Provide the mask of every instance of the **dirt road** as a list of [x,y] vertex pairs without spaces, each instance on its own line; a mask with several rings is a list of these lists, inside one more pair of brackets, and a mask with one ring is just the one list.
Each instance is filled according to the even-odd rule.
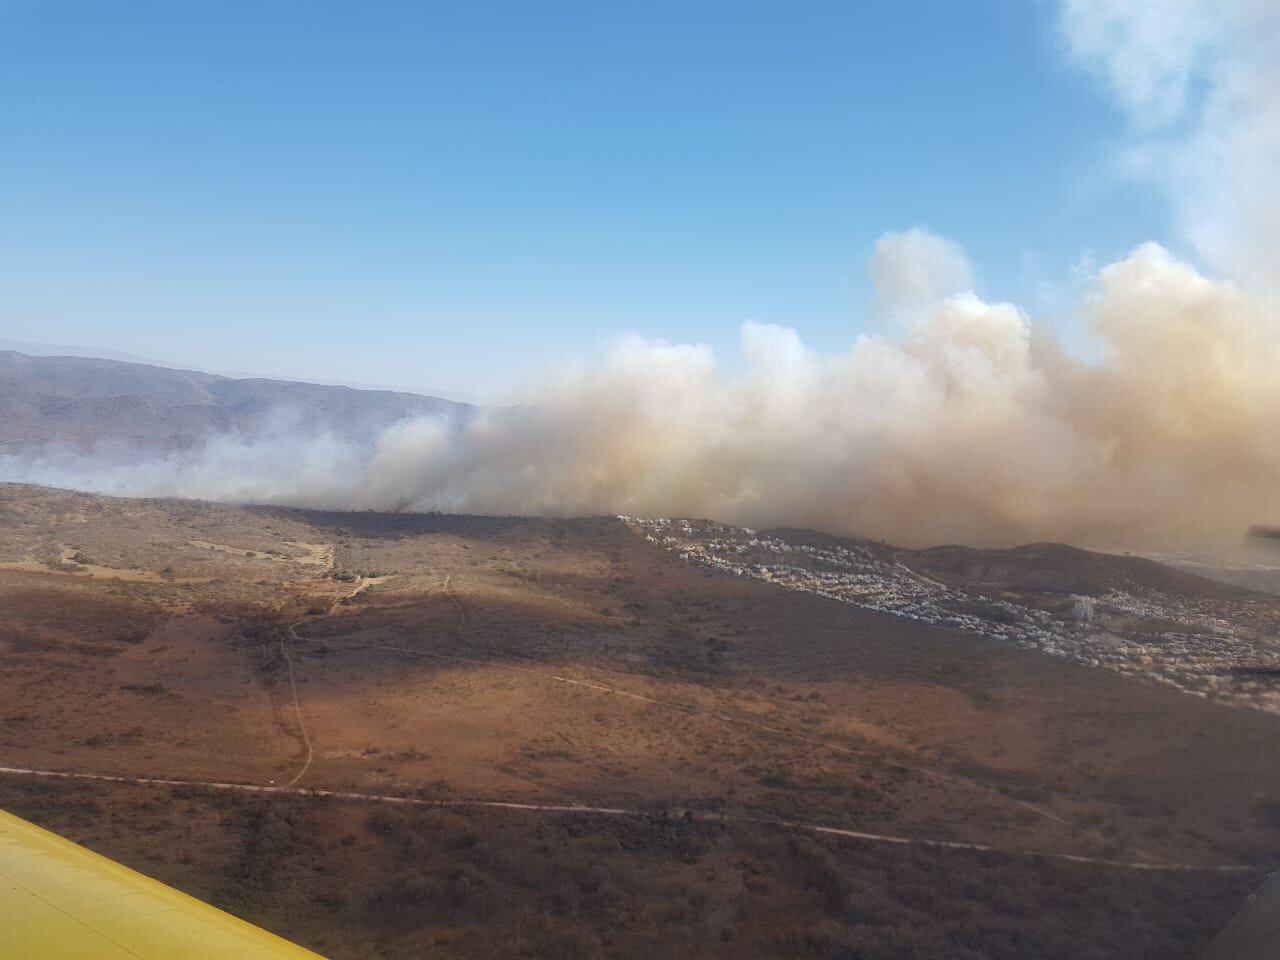
[[264,795],[280,795],[444,809],[474,808],[525,811],[548,814],[576,813],[601,816],[681,820],[801,831],[873,843],[1001,854],[1148,872],[1175,872],[1198,871],[1218,873],[1263,872],[1266,866],[1209,865],[1161,861],[1128,861],[926,838],[916,838],[851,830],[825,825],[777,819],[758,818],[676,809],[653,811],[572,804],[554,804],[472,799],[443,800],[343,791],[211,781],[121,776],[0,766],[0,775],[21,776],[148,786],[191,787]]

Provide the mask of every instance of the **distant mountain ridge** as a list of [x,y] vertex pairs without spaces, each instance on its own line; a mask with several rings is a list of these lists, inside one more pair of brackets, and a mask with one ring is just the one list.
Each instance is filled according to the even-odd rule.
[[86,446],[105,439],[175,448],[191,447],[220,432],[256,433],[281,422],[300,430],[328,430],[345,439],[369,439],[390,424],[410,416],[436,416],[465,420],[475,409],[472,405],[416,394],[257,378],[236,378],[117,360],[69,356],[33,356],[13,351],[0,351],[0,443],[10,448],[61,441]]

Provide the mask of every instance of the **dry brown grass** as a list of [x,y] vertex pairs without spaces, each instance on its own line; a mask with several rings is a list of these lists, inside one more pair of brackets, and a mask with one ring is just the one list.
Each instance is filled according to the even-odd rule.
[[[0,561],[46,565],[0,573],[0,762],[31,767],[141,776],[283,784],[297,773],[303,751],[279,645],[285,638],[315,759],[301,785],[439,797],[584,803],[649,811],[636,820],[489,812],[386,811],[314,799],[260,800],[204,791],[0,780],[5,805],[338,957],[439,955],[932,957],[1189,956],[1234,908],[1250,876],[1159,876],[1014,857],[869,846],[763,828],[684,823],[664,811],[689,809],[1086,855],[1264,864],[1280,855],[1280,829],[1267,804],[1280,797],[1276,718],[1196,700],[1167,689],[684,565],[610,520],[561,521],[321,513],[153,501],[119,501],[30,488],[0,487]],[[169,571],[156,581],[91,578],[46,564],[73,546],[104,568]]]

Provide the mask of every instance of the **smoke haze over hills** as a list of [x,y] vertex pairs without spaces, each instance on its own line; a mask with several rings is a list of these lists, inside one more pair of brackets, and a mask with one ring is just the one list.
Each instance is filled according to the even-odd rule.
[[221,433],[254,436],[288,431],[314,434],[329,432],[353,440],[369,436],[402,419],[415,416],[466,417],[469,405],[409,393],[257,378],[237,378],[147,364],[81,356],[33,356],[0,349],[0,442],[17,448],[49,442],[84,448],[108,443],[183,449],[195,448]]

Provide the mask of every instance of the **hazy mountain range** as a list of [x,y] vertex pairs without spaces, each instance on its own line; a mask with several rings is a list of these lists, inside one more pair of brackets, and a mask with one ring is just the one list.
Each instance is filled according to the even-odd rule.
[[66,442],[86,446],[103,439],[187,448],[219,432],[253,433],[280,424],[309,431],[328,430],[346,439],[371,437],[390,424],[410,415],[440,415],[452,418],[466,417],[473,408],[467,404],[417,394],[257,378],[236,378],[109,359],[68,356],[34,356],[13,351],[0,351],[0,443],[12,447],[31,443]]

